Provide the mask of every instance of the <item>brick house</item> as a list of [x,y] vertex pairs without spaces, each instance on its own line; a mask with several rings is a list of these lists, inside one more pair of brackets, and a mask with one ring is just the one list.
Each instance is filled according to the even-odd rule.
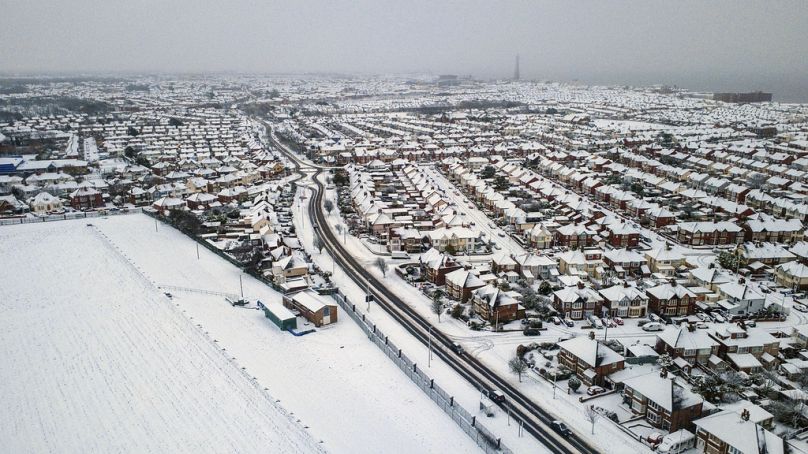
[[295,309],[305,318],[311,322],[317,327],[338,322],[338,309],[336,303],[325,298],[311,290],[305,290],[289,295],[284,295],[283,300],[284,306],[291,309]]
[[104,206],[103,198],[101,192],[91,187],[81,187],[70,193],[70,204],[74,209],[81,210],[92,209]]
[[558,343],[559,348],[558,359],[559,363],[574,372],[585,386],[604,385],[604,377],[624,368],[624,356],[595,340],[585,336],[580,336],[575,338],[563,341]]
[[445,275],[445,280],[446,290],[449,297],[464,303],[468,301],[471,297],[472,291],[485,286],[485,283],[476,275],[471,271],[460,268]]
[[668,325],[661,333],[657,334],[656,339],[655,350],[660,354],[668,354],[672,359],[681,358],[691,364],[697,364],[708,365],[710,358],[718,354],[719,344],[704,331],[696,329],[691,325],[684,325],[680,326]]
[[699,395],[676,383],[675,379],[668,378],[667,370],[663,370],[659,375],[655,372],[631,378],[624,382],[623,402],[627,404],[635,415],[644,415],[646,420],[653,426],[670,432],[674,432],[680,429],[690,429],[693,425],[693,421],[701,416],[703,400]]
[[491,285],[487,285],[473,291],[471,299],[474,312],[486,320],[503,323],[523,318],[525,317],[525,309],[516,299],[511,297],[505,292]]
[[656,286],[645,290],[649,298],[648,307],[649,311],[662,316],[681,316],[693,314],[695,310],[696,294],[685,287],[674,281]]

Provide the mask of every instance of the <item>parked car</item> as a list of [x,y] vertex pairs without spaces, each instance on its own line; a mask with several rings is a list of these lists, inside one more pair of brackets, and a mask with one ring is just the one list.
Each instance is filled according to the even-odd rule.
[[705,313],[701,312],[700,312],[695,315],[698,317],[698,318],[705,322],[711,321],[711,319],[709,315]]
[[613,320],[615,324],[619,326],[623,326],[624,324],[624,322],[622,318],[618,317],[614,317]]
[[561,323],[561,319],[559,317],[555,316],[552,317],[552,322],[556,325],[560,325]]
[[664,325],[658,322],[651,322],[642,326],[643,331],[663,331],[664,329]]
[[802,312],[808,312],[808,307],[800,303],[794,303],[792,307],[796,310]]
[[553,420],[551,424],[552,429],[563,436],[567,437],[572,435],[571,430],[562,422],[558,420]]
[[526,336],[539,336],[541,333],[539,328],[525,328],[522,333]]
[[591,396],[597,395],[600,394],[604,393],[607,391],[605,389],[599,386],[590,386],[587,390],[587,394]]
[[695,326],[699,329],[708,329],[709,327],[706,323],[702,321],[695,324]]
[[756,327],[756,322],[757,321],[749,319],[751,320],[747,320],[744,322],[747,327]]
[[565,319],[564,322],[567,327],[574,327],[574,323],[573,321],[569,319]]
[[663,319],[658,315],[653,313],[650,313],[648,317],[651,321],[661,323],[665,323]]
[[607,317],[603,317],[601,320],[604,326],[610,327],[615,327],[616,325],[611,319]]
[[725,323],[726,321],[726,320],[722,315],[715,313],[713,315],[713,320],[718,323]]

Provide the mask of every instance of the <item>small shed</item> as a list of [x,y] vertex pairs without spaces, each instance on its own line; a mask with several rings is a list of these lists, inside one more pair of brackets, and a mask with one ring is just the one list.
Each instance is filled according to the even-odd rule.
[[283,298],[284,306],[298,310],[302,316],[311,322],[317,327],[337,322],[337,305],[333,300],[325,298],[312,290],[308,289],[293,294],[285,295]]
[[263,310],[266,317],[282,330],[297,329],[297,319],[295,315],[285,307],[282,304],[272,303],[265,304],[259,300],[257,303],[258,307]]

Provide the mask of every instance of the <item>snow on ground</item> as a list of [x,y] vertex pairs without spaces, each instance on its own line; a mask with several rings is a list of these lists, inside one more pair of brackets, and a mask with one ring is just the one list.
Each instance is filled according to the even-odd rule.
[[[512,421],[497,406],[495,417],[489,418],[479,409],[480,392],[459,375],[447,364],[434,355],[430,366],[428,349],[410,334],[402,326],[375,303],[371,303],[370,311],[364,304],[364,290],[358,286],[337,266],[332,279],[349,300],[356,303],[358,312],[367,314],[382,331],[430,376],[460,404],[494,433],[502,438],[503,443],[514,452],[526,452],[539,453],[550,452],[534,438],[526,432],[520,437],[518,426]],[[303,225],[311,225],[305,210],[295,210],[294,222],[306,249],[313,252],[312,259],[324,270],[331,270],[333,262],[327,252],[321,254],[313,249],[313,238],[311,229],[302,228]],[[352,252],[363,254],[358,256],[380,279],[396,279],[392,267],[384,278],[373,263],[376,257],[362,245],[356,237],[346,236],[346,245]],[[395,291],[414,307],[421,306],[417,290],[407,284],[395,287]],[[458,322],[447,315],[441,318],[442,322],[438,325],[435,315],[429,312],[437,327],[442,330]],[[340,222],[339,217],[333,212],[329,218],[334,220],[332,226]],[[424,303],[423,308],[429,308],[428,303]]]
[[[0,373],[3,406],[0,410],[0,436],[4,452],[246,452],[317,452],[321,446],[274,401],[271,396],[234,365],[223,352],[173,306],[171,302],[134,269],[85,220],[3,227],[0,231],[0,261],[3,265],[3,297],[0,301],[0,353],[4,363]],[[140,215],[118,217],[121,225],[146,218]]]
[[[467,353],[477,357],[553,415],[562,419],[576,432],[606,453],[647,452],[646,448],[609,421],[602,419],[597,423],[595,433],[591,435],[591,426],[584,416],[584,406],[577,400],[580,394],[567,395],[559,391],[553,399],[552,385],[532,372],[525,374],[521,383],[508,369],[507,361],[514,356],[517,345],[546,341],[557,341],[564,336],[588,334],[578,327],[566,328],[552,326],[539,337],[525,337],[521,332],[495,333],[488,331],[472,331],[462,322],[444,314],[439,321],[431,309],[431,300],[394,273],[392,260],[389,272],[384,276],[375,264],[376,257],[355,238],[347,234],[345,241],[346,249],[406,302],[439,329],[462,344]],[[427,372],[463,406],[472,411],[478,409],[479,391],[470,385],[443,362],[433,356],[432,365]],[[369,315],[386,334],[412,358],[417,361],[421,350],[421,363],[427,361],[428,355],[427,349],[403,329],[378,306],[372,305]],[[488,419],[479,412],[481,420],[495,432],[512,449],[518,452],[541,450],[539,442],[528,435],[519,438],[516,426],[507,424],[507,414]],[[333,279],[351,301],[359,302],[364,300],[364,290],[355,286],[337,266]],[[635,329],[628,328],[609,329],[609,336],[628,335],[653,344],[656,334],[644,332],[635,325]],[[313,251],[311,234],[299,226],[311,224],[304,211],[296,211],[294,220],[304,244]],[[333,264],[329,255],[316,253],[311,256],[324,270],[330,270]],[[328,215],[332,226],[343,223],[337,212]]]
[[[229,355],[276,398],[332,452],[478,452],[476,445],[376,347],[368,341],[361,329],[342,313],[338,323],[302,337],[281,332],[258,310],[232,307],[220,296],[191,292],[172,291],[175,302],[186,315],[220,345],[226,348]],[[203,247],[199,247],[200,259],[196,259],[196,243],[170,227],[160,223],[155,233],[155,222],[143,214],[94,220],[94,224],[151,280],[158,284],[239,294],[239,270]],[[280,294],[246,274],[242,275],[245,296],[267,302],[281,302]]]

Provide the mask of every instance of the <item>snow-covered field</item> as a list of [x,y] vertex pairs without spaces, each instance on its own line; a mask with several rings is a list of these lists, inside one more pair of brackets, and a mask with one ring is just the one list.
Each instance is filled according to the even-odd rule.
[[[227,349],[228,355],[275,398],[331,452],[478,452],[476,445],[365,337],[361,329],[346,316],[341,315],[338,323],[302,337],[281,332],[258,310],[230,307],[222,297],[192,292],[172,291],[174,303],[204,333]],[[170,227],[160,224],[156,233],[154,221],[142,214],[93,220],[100,232],[151,281],[159,285],[186,287],[238,294],[240,270],[204,248],[199,247],[200,259],[196,257],[196,243]],[[266,302],[281,302],[280,294],[243,273],[244,296]]]
[[[112,247],[93,227],[86,226],[84,220],[4,227],[0,229],[0,263],[3,287],[0,303],[0,355],[4,361],[0,371],[0,438],[3,452],[15,453],[76,452],[317,452],[321,445],[287,414],[262,387],[248,377],[230,358]],[[142,223],[153,228],[143,215],[117,218],[120,224]],[[141,243],[147,255],[161,246]]]

